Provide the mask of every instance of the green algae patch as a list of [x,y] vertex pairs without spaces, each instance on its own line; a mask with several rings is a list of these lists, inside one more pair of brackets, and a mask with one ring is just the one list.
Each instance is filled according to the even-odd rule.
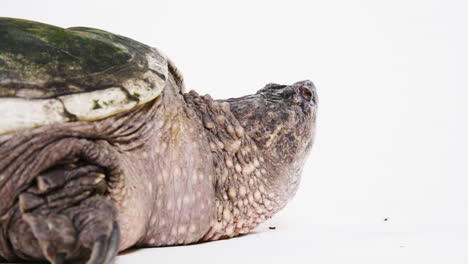
[[99,99],[94,99],[93,101],[93,105],[92,110],[94,110],[101,109],[102,107],[100,103],[99,104]]
[[125,79],[133,77],[145,71],[147,67],[144,53],[150,50],[137,42],[129,39],[122,39],[111,33],[97,30],[85,32],[85,28],[67,29],[41,23],[19,19],[5,18],[0,18],[0,78],[14,81],[16,86],[25,84],[48,89],[53,83],[52,93],[57,95],[66,94],[78,91],[67,89],[69,83],[77,87],[82,87],[80,91],[89,91],[118,85]]
[[[22,55],[38,66],[49,68],[50,73],[56,75],[62,75],[63,77],[80,72],[92,73],[101,72],[113,67],[127,63],[131,56],[124,50],[107,42],[81,36],[70,30],[40,23],[23,20],[13,19],[0,19],[0,49],[1,53],[8,52]],[[47,67],[50,62],[59,62],[58,67]]]

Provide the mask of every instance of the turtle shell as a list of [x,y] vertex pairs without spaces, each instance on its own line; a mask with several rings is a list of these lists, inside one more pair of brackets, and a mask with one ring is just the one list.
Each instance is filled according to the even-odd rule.
[[0,134],[56,123],[75,121],[89,121],[102,119],[133,108],[150,101],[160,95],[168,78],[169,71],[173,72],[182,86],[181,76],[169,60],[156,49],[128,38],[93,28],[77,27],[67,29],[31,21],[8,18],[0,18]]

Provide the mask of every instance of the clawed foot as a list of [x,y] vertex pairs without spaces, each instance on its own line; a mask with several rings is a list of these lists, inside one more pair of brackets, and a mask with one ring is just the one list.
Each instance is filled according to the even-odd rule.
[[[13,238],[15,248],[22,252],[21,254],[27,258],[32,258],[37,259],[44,258],[52,264],[75,263],[98,264],[109,264],[113,263],[118,252],[120,244],[120,233],[119,226],[116,220],[117,214],[113,203],[102,196],[95,196],[84,201],[78,206],[72,207],[59,213],[28,213],[19,218],[16,226],[18,227]],[[30,232],[28,236],[26,232]]]
[[117,223],[114,223],[112,230],[109,236],[103,235],[98,238],[94,244],[91,255],[86,264],[104,264],[113,263],[114,259],[117,254],[119,249],[120,237],[120,231]]
[[[117,223],[114,223],[112,231],[109,236],[101,235],[95,242],[91,251],[91,255],[85,264],[109,264],[113,263],[117,254],[119,249],[120,235],[120,231]],[[54,257],[48,260],[53,264],[64,264],[67,258],[67,253],[57,253]]]

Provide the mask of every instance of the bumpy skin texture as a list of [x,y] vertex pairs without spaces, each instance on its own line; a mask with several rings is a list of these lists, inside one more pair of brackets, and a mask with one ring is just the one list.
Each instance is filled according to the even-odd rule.
[[308,80],[287,86],[270,84],[253,95],[228,100],[213,100],[209,95],[201,96],[194,92],[184,93],[177,73],[169,69],[167,82],[160,96],[145,104],[122,113],[98,121],[80,121],[49,125],[0,136],[0,257],[9,261],[24,260],[46,260],[57,263],[78,259],[86,260],[90,263],[111,263],[117,251],[129,248],[186,244],[236,236],[248,232],[283,208],[296,192],[304,162],[311,148],[315,129],[317,98],[314,85]]

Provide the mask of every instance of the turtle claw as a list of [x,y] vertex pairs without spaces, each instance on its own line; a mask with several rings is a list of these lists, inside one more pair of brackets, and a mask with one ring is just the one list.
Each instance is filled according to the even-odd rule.
[[96,241],[94,244],[90,258],[87,262],[87,264],[104,264],[106,253],[108,246],[107,236],[100,236]]
[[112,263],[114,259],[118,252],[120,243],[120,231],[117,223],[114,223],[112,231],[109,237],[104,235],[99,237],[94,244],[91,255],[89,259],[86,264],[108,264]]
[[119,226],[117,223],[113,223],[113,228],[110,239],[106,257],[105,262],[106,263],[112,263],[116,256],[119,250],[120,242],[120,231]]

